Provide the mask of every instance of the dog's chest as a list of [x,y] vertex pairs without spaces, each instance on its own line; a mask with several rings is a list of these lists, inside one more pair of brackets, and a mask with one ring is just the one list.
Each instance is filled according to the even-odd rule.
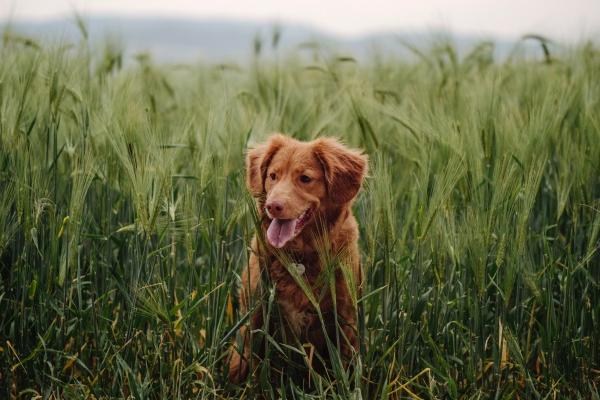
[[[276,262],[271,267],[271,278],[277,294],[276,298],[282,313],[292,331],[298,336],[302,336],[306,329],[312,325],[316,319],[316,311],[304,291],[298,284],[292,275],[280,263]],[[298,278],[305,281],[307,289],[312,291],[313,296],[316,295],[314,287],[316,281],[315,268],[310,265],[301,264],[288,267],[294,269]]]
[[291,330],[296,336],[301,337],[308,327],[312,325],[315,314],[305,309],[299,309],[296,305],[285,299],[279,299],[278,302],[281,310]]

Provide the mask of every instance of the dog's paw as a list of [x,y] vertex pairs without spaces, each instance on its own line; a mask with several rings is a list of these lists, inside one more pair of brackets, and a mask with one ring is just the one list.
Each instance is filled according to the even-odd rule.
[[238,384],[243,381],[246,377],[248,373],[248,363],[236,350],[232,348],[231,353],[229,364],[229,381],[235,384]]

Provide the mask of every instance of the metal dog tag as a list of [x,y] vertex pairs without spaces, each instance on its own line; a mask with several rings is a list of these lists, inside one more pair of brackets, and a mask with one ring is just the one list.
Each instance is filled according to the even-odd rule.
[[300,275],[304,274],[305,272],[305,267],[303,264],[299,263],[292,263],[290,266],[296,269],[296,272]]

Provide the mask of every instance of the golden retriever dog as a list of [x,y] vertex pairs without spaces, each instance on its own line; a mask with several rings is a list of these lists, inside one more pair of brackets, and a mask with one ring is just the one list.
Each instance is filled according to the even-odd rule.
[[[325,360],[328,351],[326,335],[336,345],[345,363],[358,351],[356,294],[361,292],[362,278],[358,245],[358,226],[351,209],[353,201],[360,189],[368,167],[368,158],[359,151],[348,148],[333,138],[322,138],[309,142],[302,142],[280,134],[272,135],[265,143],[248,150],[246,162],[246,181],[248,189],[256,199],[262,232],[254,237],[248,266],[243,271],[239,299],[242,315],[253,309],[248,325],[241,327],[236,343],[232,346],[229,358],[229,380],[235,383],[242,381],[260,362],[261,355],[254,349],[251,355],[250,331],[263,328],[263,307],[251,308],[252,300],[260,296],[261,282],[267,277],[275,291],[275,299],[283,320],[278,327],[290,343],[307,345]],[[324,249],[338,260],[330,276],[335,277],[328,282],[321,276],[327,268],[322,255]],[[312,303],[296,280],[301,278],[314,294]],[[321,319],[314,305],[320,307]],[[292,274],[289,268],[295,268],[296,273]]]

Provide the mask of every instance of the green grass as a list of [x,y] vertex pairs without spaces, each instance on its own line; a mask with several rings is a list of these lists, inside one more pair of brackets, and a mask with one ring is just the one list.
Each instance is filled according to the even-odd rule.
[[[532,59],[516,55],[501,62],[492,60],[493,45],[484,43],[462,57],[447,43],[416,50],[417,62],[378,58],[365,63],[306,48],[278,61],[262,61],[259,53],[248,66],[212,65],[158,66],[143,55],[126,68],[118,46],[91,47],[85,39],[73,46],[40,45],[6,32],[0,54],[0,397],[252,398],[259,392],[290,398],[517,398],[600,398],[600,50],[591,43]],[[366,288],[360,301],[364,344],[352,370],[333,369],[328,376],[315,377],[314,388],[305,392],[287,381],[272,385],[267,367],[257,379],[237,388],[227,384],[225,360],[239,320],[235,295],[253,231],[253,218],[244,184],[243,150],[277,130],[302,139],[334,135],[370,154],[370,177],[354,208],[360,225]]]

